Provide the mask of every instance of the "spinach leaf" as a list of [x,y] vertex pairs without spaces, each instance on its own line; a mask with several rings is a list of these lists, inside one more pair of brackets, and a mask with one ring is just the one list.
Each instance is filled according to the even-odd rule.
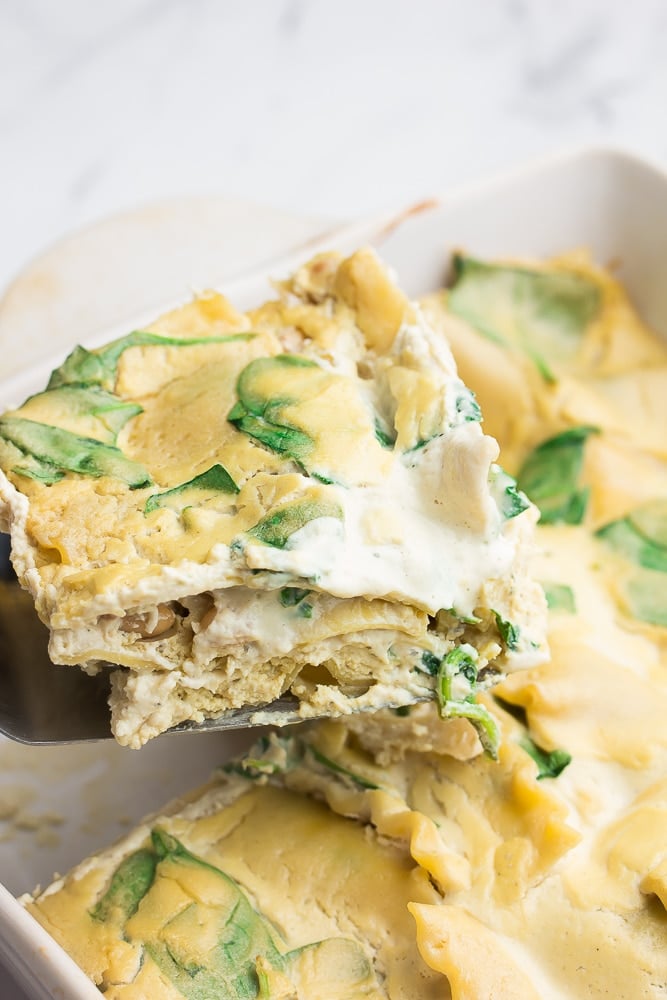
[[89,350],[81,346],[76,346],[60,367],[52,372],[47,388],[51,390],[64,385],[77,385],[84,386],[97,385],[112,392],[115,384],[119,359],[126,349],[137,346],[173,346],[184,347],[202,344],[246,341],[256,337],[255,333],[243,333],[221,336],[178,338],[145,331],[135,331],[98,349]]
[[631,570],[626,579],[620,581],[619,586],[629,612],[638,620],[663,627],[667,626],[667,500],[658,498],[644,504],[632,511],[625,517],[602,527],[595,534],[614,551],[626,559],[631,566]]
[[253,527],[246,532],[247,536],[264,544],[279,548],[285,548],[292,534],[299,530],[311,521],[320,518],[335,518],[341,520],[343,516],[342,507],[333,501],[302,499],[287,504],[268,514]]
[[461,623],[471,625],[477,625],[481,623],[482,619],[474,615],[467,615],[459,611],[454,607],[453,607],[447,611]]
[[508,649],[513,651],[519,648],[520,642],[520,628],[510,621],[502,618],[500,614],[494,611],[494,615],[499,633],[503,641]]
[[667,499],[655,499],[640,506],[625,517],[600,528],[595,534],[613,549],[644,568],[667,573]]
[[259,441],[272,450],[291,457],[304,467],[308,456],[314,447],[314,440],[303,431],[289,424],[283,414],[285,408],[295,403],[295,399],[288,396],[278,397],[266,394],[266,386],[274,376],[296,369],[312,369],[316,376],[322,375],[322,369],[314,362],[297,355],[283,354],[274,357],[257,359],[246,366],[239,376],[237,383],[238,400],[228,414],[228,420],[240,430]]
[[[177,839],[160,828],[152,831],[153,848],[159,860],[157,878],[172,878],[187,885],[189,878],[208,873],[212,901],[204,904],[197,901],[173,914],[164,913],[165,921],[151,939],[143,942],[148,953],[161,971],[188,1000],[201,1000],[205,997],[256,997],[258,988],[255,962],[260,954],[273,968],[282,969],[285,962],[268,921],[253,909],[247,897],[235,880],[218,868],[188,851]],[[201,948],[200,937],[204,928],[215,938],[215,944],[207,953]],[[131,940],[131,924],[128,931]]]
[[311,592],[310,590],[291,587],[286,587],[281,589],[279,597],[281,605],[284,607],[293,607],[299,605]]
[[233,759],[220,767],[223,772],[237,774],[253,780],[269,775],[282,775],[291,770],[302,762],[305,750],[303,741],[295,736],[272,732],[267,736],[261,736],[244,755]]
[[481,410],[473,392],[467,386],[462,385],[457,396],[455,407],[457,415],[462,422],[481,422],[483,418]]
[[314,444],[312,438],[298,429],[268,421],[264,417],[244,412],[238,402],[228,414],[228,420],[232,423],[241,431],[252,437],[273,451],[293,457],[303,468],[308,455],[313,448]]
[[422,664],[426,672],[432,676],[437,676],[439,672],[442,660],[443,659],[430,651],[425,650],[422,654],[421,659]]
[[564,750],[558,749],[548,752],[539,747],[529,736],[525,735],[518,743],[538,766],[538,781],[547,778],[554,778],[559,776],[572,759],[571,755]]
[[585,514],[589,493],[588,487],[579,487],[579,479],[583,463],[585,443],[591,434],[597,433],[597,429],[588,425],[572,428],[541,443],[526,459],[517,478],[518,485],[539,508],[543,524],[565,523],[570,524],[580,524]]
[[359,775],[335,761],[323,754],[311,744],[306,744],[308,751],[318,763],[335,773],[350,779],[357,785],[362,788],[373,790],[379,789],[379,785]]
[[376,418],[374,427],[375,429],[375,436],[379,443],[385,448],[392,449],[396,440],[396,434],[393,428],[391,432],[387,431],[386,427],[380,422],[379,418]]
[[291,587],[285,587],[280,592],[279,599],[283,607],[295,607],[299,616],[309,619],[312,618],[313,608],[313,604],[304,600],[312,591]]
[[563,750],[559,749],[549,752],[539,747],[529,735],[526,709],[522,706],[511,703],[494,694],[494,700],[502,710],[516,720],[525,731],[519,740],[519,744],[524,751],[528,753],[538,766],[538,779],[550,777],[557,777],[571,761],[571,755]]
[[601,301],[600,289],[591,281],[578,273],[559,270],[547,271],[507,265],[486,263],[457,253],[453,259],[453,283],[448,295],[448,306],[451,311],[473,325],[481,334],[498,343],[522,351],[531,359],[546,381],[555,381],[553,365],[569,361],[575,356],[586,328],[599,312]]
[[573,589],[569,585],[556,583],[545,583],[542,584],[547,602],[548,607],[550,611],[561,611],[573,614],[576,614],[576,603]]
[[[493,759],[497,759],[500,740],[500,732],[495,720],[486,707],[475,701],[478,674],[476,658],[476,653],[473,648],[460,646],[447,653],[440,663],[437,680],[436,692],[440,716],[444,719],[461,717],[469,720],[475,728],[479,739],[486,754]],[[455,684],[466,693],[463,698],[455,696]]]
[[126,922],[138,908],[139,904],[153,884],[157,863],[157,857],[153,850],[143,848],[131,854],[122,861],[112,876],[108,889],[90,912],[93,919],[102,922]]
[[26,461],[19,461],[12,471],[48,482],[57,482],[67,471],[93,477],[110,476],[125,482],[133,489],[151,485],[152,479],[144,467],[126,457],[117,447],[103,443],[93,438],[81,437],[63,429],[20,418],[2,417],[0,421],[0,436],[11,443],[26,456]]
[[524,729],[528,729],[527,714],[524,707],[507,701],[494,692],[493,699],[497,706],[517,721]]
[[464,678],[466,682],[466,697],[473,696],[478,672],[475,654],[462,647],[456,647],[448,652],[439,663],[438,672],[438,693],[441,703],[452,701],[452,685],[455,678]]
[[143,411],[139,404],[127,401],[97,386],[64,385],[32,396],[24,403],[19,412],[22,418],[33,419],[37,422],[57,426],[59,422],[58,416],[64,412],[73,419],[91,417],[96,419],[95,437],[104,443],[115,444],[118,433],[129,419]]
[[646,570],[638,570],[625,584],[625,596],[629,611],[636,619],[658,626],[667,627],[667,576]]
[[498,465],[492,463],[489,474],[489,485],[492,496],[502,516],[507,520],[517,516],[529,507],[530,503],[526,496],[517,489],[516,481]]
[[455,718],[459,717],[468,719],[474,727],[485,754],[493,760],[497,760],[500,743],[500,731],[494,718],[485,706],[475,702],[462,702],[452,701],[446,703],[441,709],[441,718]]
[[[359,943],[348,938],[337,937],[328,939],[291,951],[285,956],[289,976],[299,988],[290,996],[297,997],[334,997],[338,1000],[361,1000],[365,997],[374,1000],[382,995],[372,964]],[[266,993],[266,1000],[276,994]]]
[[313,769],[313,762],[344,779],[349,779],[359,787],[372,790],[380,787],[377,783],[355,772],[324,754],[312,744],[297,736],[282,736],[272,733],[268,739],[260,740],[245,756],[222,766],[224,771],[240,774],[251,779],[256,779],[266,775],[278,775],[287,773],[301,767]]
[[225,468],[220,464],[215,464],[207,470],[185,483],[159,493],[153,494],[147,498],[144,508],[144,514],[148,514],[157,509],[167,506],[171,506],[171,501],[176,498],[183,497],[189,491],[234,494],[239,493],[239,488]]
[[237,383],[237,391],[240,404],[250,413],[260,416],[264,414],[267,407],[283,408],[287,401],[266,395],[261,383],[265,376],[281,375],[291,369],[310,369],[316,372],[322,372],[320,366],[310,359],[296,354],[280,354],[275,356],[257,359],[249,363],[240,374]]

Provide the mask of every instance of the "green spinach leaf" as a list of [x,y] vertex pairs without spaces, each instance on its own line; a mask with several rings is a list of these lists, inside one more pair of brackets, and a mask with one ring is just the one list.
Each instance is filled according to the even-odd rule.
[[542,584],[547,602],[548,607],[550,611],[561,611],[572,614],[576,614],[576,603],[573,589],[569,585],[556,583],[545,583]]
[[294,501],[268,514],[246,533],[249,538],[277,548],[285,548],[292,534],[299,530],[312,521],[319,518],[334,518],[342,521],[343,515],[342,507],[333,501],[316,501],[308,499],[298,500]]
[[538,766],[538,780],[558,777],[573,759],[566,750],[558,749],[548,752],[539,747],[529,736],[525,735],[518,743]]
[[489,485],[492,496],[500,512],[501,516],[508,520],[517,516],[529,507],[530,503],[527,497],[517,489],[516,481],[498,465],[492,464],[489,475]]
[[63,429],[20,418],[2,417],[0,421],[0,436],[11,443],[26,456],[26,460],[18,462],[13,471],[25,475],[40,479],[46,483],[58,481],[67,472],[98,478],[104,476],[110,476],[125,482],[133,489],[144,487],[152,484],[152,479],[144,467],[126,457],[120,449],[91,438],[81,437]]
[[207,470],[190,480],[173,488],[149,496],[144,507],[144,513],[148,514],[157,509],[171,505],[174,499],[183,498],[189,491],[234,494],[239,493],[239,488],[225,468],[219,464],[215,464]]
[[47,388],[50,390],[65,385],[76,385],[85,386],[96,385],[113,392],[116,380],[118,363],[122,353],[130,347],[141,346],[169,346],[186,347],[201,344],[247,341],[255,337],[255,333],[243,333],[221,336],[179,338],[140,330],[133,332],[102,347],[91,350],[79,345],[70,353],[61,366],[52,372]]
[[448,306],[451,311],[471,324],[483,335],[500,344],[520,350],[530,358],[546,381],[555,381],[554,366],[571,361],[577,353],[583,335],[589,323],[598,315],[602,298],[598,286],[584,276],[573,271],[555,270],[548,271],[508,265],[487,263],[457,253],[453,260],[453,283],[448,295]]
[[584,517],[588,501],[589,489],[580,485],[579,480],[583,464],[585,444],[589,437],[597,432],[596,428],[588,426],[572,428],[541,443],[526,459],[517,478],[518,485],[539,508],[543,524],[565,523],[570,524],[580,524]]

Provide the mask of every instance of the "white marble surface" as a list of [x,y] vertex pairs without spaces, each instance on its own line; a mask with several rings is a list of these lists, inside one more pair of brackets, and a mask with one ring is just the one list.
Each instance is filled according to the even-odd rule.
[[664,127],[667,92],[667,4],[662,0],[373,0],[123,0],[92,3],[88,0],[2,0],[0,7],[0,288],[4,287],[30,257],[69,230],[148,200],[196,193],[241,196],[288,210],[342,217],[400,204],[556,149],[588,142],[622,145],[667,164],[667,132]]

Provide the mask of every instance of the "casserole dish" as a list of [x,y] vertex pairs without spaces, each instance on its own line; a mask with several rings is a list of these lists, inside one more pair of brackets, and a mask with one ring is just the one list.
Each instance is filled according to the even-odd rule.
[[[488,184],[453,192],[438,200],[351,226],[327,236],[318,249],[335,247],[346,253],[363,243],[372,243],[396,270],[409,295],[416,296],[442,285],[451,249],[462,246],[479,256],[542,257],[584,245],[601,264],[612,264],[648,323],[659,329],[667,329],[667,291],[659,280],[660,266],[667,253],[667,176],[621,152],[589,151],[559,158]],[[62,870],[121,831],[123,814],[132,821],[188,784],[205,778],[208,770],[239,747],[217,738],[165,737],[138,756],[115,747],[71,748],[56,760],[57,753],[2,746],[3,782],[6,786],[6,813],[23,832],[4,842],[0,874],[14,893],[32,889],[34,882],[49,880],[53,869]],[[93,997],[100,995],[9,895],[0,896],[0,952],[30,995],[41,1000],[50,996]],[[224,289],[241,308],[266,293],[266,274],[253,275]],[[42,381],[51,361],[38,372],[22,373],[1,388],[2,405],[23,397]],[[268,270],[272,276],[283,277],[304,255],[277,260]],[[32,785],[34,812],[20,802],[27,782]],[[58,811],[71,816],[58,831],[56,815]],[[58,850],[47,846],[59,836]],[[51,828],[54,838],[38,835]],[[87,820],[94,825],[81,835]]]

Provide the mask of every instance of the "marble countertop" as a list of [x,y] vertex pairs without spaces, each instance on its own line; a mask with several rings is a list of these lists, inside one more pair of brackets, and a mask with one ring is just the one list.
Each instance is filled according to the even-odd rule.
[[120,210],[173,196],[224,194],[318,216],[349,217],[408,202],[557,149],[588,143],[621,145],[667,165],[667,133],[662,126],[667,95],[667,5],[661,0],[466,0],[236,0],[118,0],[96,5],[84,0],[8,0],[0,6],[0,220],[0,288],[5,287],[29,259],[65,233]]

